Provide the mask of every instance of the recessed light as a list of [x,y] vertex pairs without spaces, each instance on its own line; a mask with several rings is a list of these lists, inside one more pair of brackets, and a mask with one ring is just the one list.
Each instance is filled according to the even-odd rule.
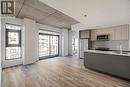
[[86,13],[84,16],[85,17],[87,17]]

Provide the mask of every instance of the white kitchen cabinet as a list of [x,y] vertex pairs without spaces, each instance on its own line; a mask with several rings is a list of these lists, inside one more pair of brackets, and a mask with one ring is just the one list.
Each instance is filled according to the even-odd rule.
[[127,25],[122,25],[121,34],[121,40],[129,40],[129,26]]
[[96,40],[96,34],[97,36],[96,30],[92,30],[91,33],[91,40],[94,41]]
[[109,30],[108,28],[109,34],[109,40],[115,40],[114,29],[115,28],[110,28]]
[[114,30],[114,40],[121,40],[122,34],[122,27],[120,25],[119,27],[115,27]]
[[96,35],[102,35],[103,33],[103,29],[97,29],[96,31]]
[[115,28],[117,29],[114,29],[114,40],[128,40],[129,35],[128,31],[129,33],[129,29],[128,25],[122,25],[118,27]]
[[102,31],[101,30],[102,34],[103,35],[109,34],[109,30],[107,29],[101,29]]

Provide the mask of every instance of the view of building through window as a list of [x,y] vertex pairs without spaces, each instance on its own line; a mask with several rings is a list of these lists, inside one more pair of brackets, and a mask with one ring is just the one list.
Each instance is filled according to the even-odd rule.
[[49,32],[51,33],[44,31],[46,32],[43,31],[39,33],[39,57],[42,58],[54,56],[58,56],[59,54],[59,43],[58,45],[59,41],[59,36],[54,34],[56,32],[52,33],[54,32]]

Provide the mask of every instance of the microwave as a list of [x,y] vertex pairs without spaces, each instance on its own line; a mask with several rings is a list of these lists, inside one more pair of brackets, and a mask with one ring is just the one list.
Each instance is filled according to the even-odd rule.
[[97,40],[109,40],[109,35],[97,35]]

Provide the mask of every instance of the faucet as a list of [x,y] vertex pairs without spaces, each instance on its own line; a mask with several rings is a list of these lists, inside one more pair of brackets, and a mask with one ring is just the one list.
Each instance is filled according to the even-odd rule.
[[122,54],[122,44],[120,42],[120,54]]

